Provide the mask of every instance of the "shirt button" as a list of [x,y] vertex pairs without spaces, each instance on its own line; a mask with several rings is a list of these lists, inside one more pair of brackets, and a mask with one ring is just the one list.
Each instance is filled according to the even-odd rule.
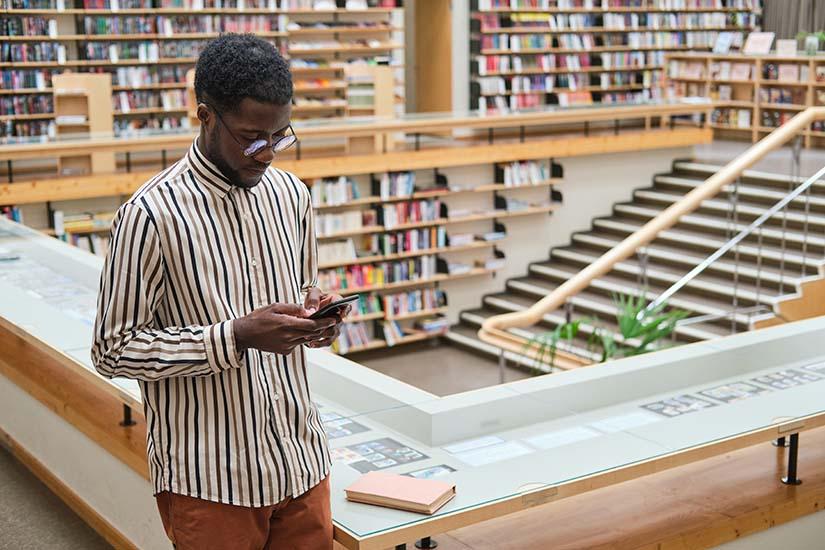
[[255,259],[253,258],[251,263],[253,267],[257,267],[257,259]]
[[275,401],[279,400],[279,395],[275,393],[273,397]]

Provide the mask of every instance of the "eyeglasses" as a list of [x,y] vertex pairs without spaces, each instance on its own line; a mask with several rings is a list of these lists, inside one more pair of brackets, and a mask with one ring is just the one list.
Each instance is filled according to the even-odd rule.
[[224,127],[230,135],[242,149],[245,157],[254,157],[269,146],[275,154],[282,152],[297,143],[298,139],[290,123],[284,131],[288,130],[292,133],[277,137],[271,142],[265,139],[258,139],[254,141],[248,146],[244,146],[242,142],[236,137],[223,120],[219,112],[213,108],[213,110]]

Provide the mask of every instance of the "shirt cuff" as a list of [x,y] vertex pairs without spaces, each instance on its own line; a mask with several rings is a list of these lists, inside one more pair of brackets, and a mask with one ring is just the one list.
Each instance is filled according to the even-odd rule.
[[204,341],[208,363],[213,372],[217,373],[232,368],[239,368],[245,365],[245,355],[238,352],[235,339],[233,325],[234,321],[230,320],[217,323],[204,328]]

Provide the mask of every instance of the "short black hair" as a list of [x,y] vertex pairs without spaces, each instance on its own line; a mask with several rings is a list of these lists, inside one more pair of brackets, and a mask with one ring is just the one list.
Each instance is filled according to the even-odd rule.
[[292,79],[287,62],[272,44],[252,34],[225,33],[207,44],[197,60],[194,86],[198,103],[207,103],[222,111],[234,111],[243,99],[248,97],[261,102],[285,105],[291,101],[293,93]]

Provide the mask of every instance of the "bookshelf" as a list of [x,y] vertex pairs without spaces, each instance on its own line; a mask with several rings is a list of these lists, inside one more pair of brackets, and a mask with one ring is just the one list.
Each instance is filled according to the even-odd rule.
[[[385,64],[394,68],[396,106],[403,102],[403,9],[394,6],[401,0],[380,1],[384,7],[366,7],[366,3],[347,2],[351,8],[333,8],[316,0],[224,0],[182,2],[184,6],[166,6],[177,2],[163,0],[0,0],[3,16],[0,70],[0,137],[54,135],[57,129],[52,118],[51,77],[64,71],[111,73],[114,113],[113,129],[120,133],[142,128],[187,128],[193,124],[187,113],[186,72],[193,68],[205,43],[223,32],[253,32],[274,44],[290,60],[296,83],[294,118],[311,118],[374,114],[372,103],[351,108],[347,91],[363,83],[347,81],[346,68]],[[27,10],[18,6],[39,6]]]
[[761,0],[473,0],[470,41],[471,61],[470,108],[491,111],[505,111],[551,104],[630,103],[663,97],[665,55],[671,52],[710,50],[719,32],[747,32],[759,28],[761,13]]
[[[808,56],[801,54],[795,56],[730,54],[724,55],[691,53],[687,54],[672,54],[667,57],[667,94],[672,97],[705,97],[713,99],[715,107],[711,115],[710,126],[717,136],[756,142],[798,112],[809,106],[825,106],[825,55]],[[805,147],[825,147],[825,125],[817,122],[803,134]]]

